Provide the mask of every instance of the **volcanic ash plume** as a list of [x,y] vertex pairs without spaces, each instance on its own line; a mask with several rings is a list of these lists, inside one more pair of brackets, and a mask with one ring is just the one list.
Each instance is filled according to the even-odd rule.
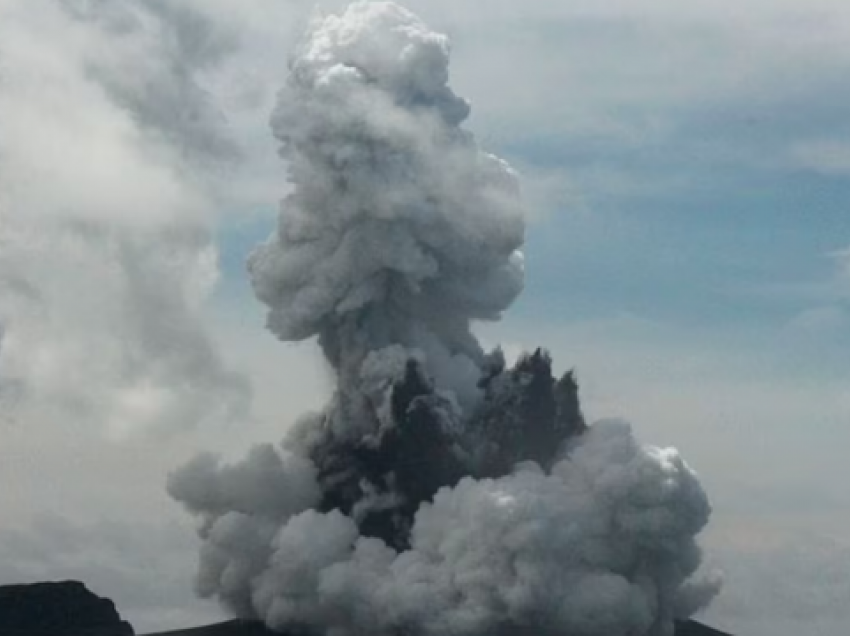
[[622,636],[671,633],[673,621],[706,603],[713,590],[693,579],[701,557],[694,539],[710,515],[707,499],[696,478],[675,450],[640,446],[625,423],[608,421],[585,426],[572,373],[554,379],[548,354],[538,349],[508,368],[500,351],[484,352],[471,331],[471,321],[497,319],[521,290],[523,225],[517,177],[505,162],[481,151],[461,125],[470,106],[448,88],[448,41],[393,3],[358,2],[339,15],[317,19],[298,50],[271,121],[295,189],[284,202],[277,232],[251,256],[249,266],[257,296],[269,307],[268,327],[284,341],[317,338],[338,379],[335,395],[323,413],[307,415],[292,427],[281,448],[258,446],[240,464],[224,465],[214,456],[201,456],[171,475],[169,492],[203,521],[198,593],[217,597],[239,617],[263,619],[270,627],[341,636],[397,634]]

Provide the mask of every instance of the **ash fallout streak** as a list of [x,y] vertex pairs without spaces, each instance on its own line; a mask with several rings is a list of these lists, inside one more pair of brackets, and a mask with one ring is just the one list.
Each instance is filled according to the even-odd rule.
[[550,357],[540,349],[508,367],[500,350],[485,352],[470,329],[474,320],[496,320],[522,289],[524,223],[517,176],[503,160],[482,151],[462,125],[471,107],[448,87],[448,39],[393,2],[356,2],[341,14],[316,18],[297,50],[270,123],[288,164],[293,193],[283,202],[278,229],[250,258],[249,267],[257,297],[269,307],[268,326],[283,341],[317,338],[336,378],[336,393],[324,412],[305,416],[290,429],[281,447],[259,446],[242,462],[229,466],[206,454],[171,474],[168,491],[202,522],[198,593],[218,599],[239,617],[263,619],[270,627],[333,635],[510,635],[632,636],[672,634],[674,619],[686,617],[709,601],[717,586],[694,576],[701,559],[695,537],[708,520],[710,505],[694,474],[674,450],[639,445],[624,422],[606,421],[585,425],[573,376],[552,377]]

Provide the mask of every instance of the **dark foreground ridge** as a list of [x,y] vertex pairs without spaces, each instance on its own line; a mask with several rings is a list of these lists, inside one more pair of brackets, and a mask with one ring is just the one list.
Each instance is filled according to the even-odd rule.
[[[66,581],[20,585],[0,586],[0,636],[134,636],[134,630],[128,622],[122,620],[112,601],[98,596],[88,590],[83,583],[76,581]],[[211,625],[146,635],[151,636],[281,636],[280,632],[273,632],[257,621],[232,620]],[[675,636],[730,636],[694,621],[677,622]],[[304,636],[290,632],[283,636]]]
[[675,636],[732,636],[729,634],[715,629],[702,624],[696,621],[690,620],[686,621],[680,621],[676,623],[676,627]]
[[281,636],[280,633],[271,631],[261,623],[254,621],[248,621],[236,619],[215,624],[194,628],[149,634],[144,636]]
[[133,636],[134,630],[128,622],[122,620],[111,600],[97,596],[87,589],[83,583],[76,581],[46,582],[27,585],[0,586],[0,636]]
[[[234,620],[206,626],[183,630],[179,630],[146,635],[149,636],[282,636],[279,632],[271,631],[258,622],[238,620]],[[675,636],[731,636],[692,620],[679,622],[676,625]],[[296,636],[294,633],[288,636]]]

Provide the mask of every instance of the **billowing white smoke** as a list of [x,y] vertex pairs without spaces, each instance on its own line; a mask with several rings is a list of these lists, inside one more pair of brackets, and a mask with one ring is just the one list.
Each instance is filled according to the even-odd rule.
[[199,593],[218,597],[239,616],[260,618],[273,627],[336,635],[373,634],[568,634],[575,636],[670,634],[674,619],[688,615],[709,599],[714,590],[692,579],[701,558],[694,538],[708,520],[709,504],[694,474],[674,450],[639,446],[626,424],[608,421],[585,427],[571,373],[555,382],[548,357],[539,351],[507,370],[499,350],[485,355],[470,330],[471,320],[497,318],[521,290],[523,224],[516,177],[504,161],[480,151],[469,133],[460,128],[470,108],[448,88],[448,41],[392,2],[357,2],[340,15],[316,20],[298,51],[271,122],[296,187],[283,204],[278,231],[249,260],[257,296],[269,306],[269,328],[285,341],[317,336],[338,377],[338,392],[324,413],[307,416],[292,429],[281,450],[259,447],[242,463],[228,467],[205,455],[172,474],[169,492],[203,520]]
[[116,432],[155,426],[163,428],[245,413],[248,384],[226,367],[207,334],[199,310],[217,275],[212,230],[214,204],[208,194],[207,169],[230,160],[235,151],[201,85],[202,74],[218,65],[234,45],[228,33],[183,2],[128,0],[93,2],[77,0],[7,0],[0,3],[0,347],[0,421],[10,416],[27,422],[76,420]]
[[478,149],[469,134],[457,127],[469,114],[469,105],[448,89],[448,41],[393,4],[355,4],[341,17],[331,16],[317,24],[299,49],[271,122],[289,164],[295,191],[285,202],[278,232],[252,256],[250,267],[257,296],[270,307],[269,327],[284,340],[298,340],[318,334],[346,384],[368,354],[394,344],[425,351],[426,369],[461,398],[470,398],[478,377],[482,352],[469,331],[469,319],[495,319],[521,291],[523,223],[516,177],[505,162]]
[[[229,467],[216,477],[198,461],[175,474],[172,492],[208,516],[199,582],[201,593],[219,595],[245,616],[259,616],[275,628],[307,626],[328,634],[496,634],[501,633],[609,635],[667,633],[677,612],[681,585],[698,565],[700,556],[692,538],[705,524],[709,506],[696,478],[673,449],[641,448],[632,438],[627,424],[601,421],[547,474],[534,464],[519,465],[514,474],[496,480],[464,478],[455,487],[439,490],[432,503],[421,505],[411,532],[411,548],[398,552],[379,539],[362,536],[354,519],[335,510],[324,514],[308,508],[317,486],[309,481],[310,468],[286,479],[278,462],[255,451],[256,466]],[[223,479],[244,480],[251,472],[265,483],[271,496],[264,507],[246,491],[239,502],[209,495]],[[227,502],[233,509],[221,512]],[[298,505],[305,510],[291,514]]]

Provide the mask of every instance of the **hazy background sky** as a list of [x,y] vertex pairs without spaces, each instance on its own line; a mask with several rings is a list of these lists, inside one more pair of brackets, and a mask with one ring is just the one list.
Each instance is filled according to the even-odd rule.
[[[487,343],[503,342],[509,354],[543,344],[551,349],[558,368],[576,367],[587,417],[624,416],[645,442],[677,446],[700,475],[716,509],[704,542],[711,562],[726,572],[726,590],[703,618],[718,627],[753,636],[843,635],[850,620],[850,463],[850,209],[850,5],[834,0],[667,1],[413,0],[405,4],[453,38],[453,87],[474,105],[470,126],[484,145],[520,169],[529,206],[526,291],[502,322],[479,329]],[[193,600],[191,584],[197,546],[190,521],[163,491],[167,473],[201,448],[236,456],[254,441],[279,438],[294,416],[323,404],[330,383],[314,345],[283,345],[262,329],[263,313],[248,287],[243,264],[249,249],[271,231],[286,181],[266,124],[276,90],[286,75],[287,53],[314,4],[282,0],[0,0],[0,527],[0,583],[74,577],[114,599],[139,632],[216,620],[215,605]]]

